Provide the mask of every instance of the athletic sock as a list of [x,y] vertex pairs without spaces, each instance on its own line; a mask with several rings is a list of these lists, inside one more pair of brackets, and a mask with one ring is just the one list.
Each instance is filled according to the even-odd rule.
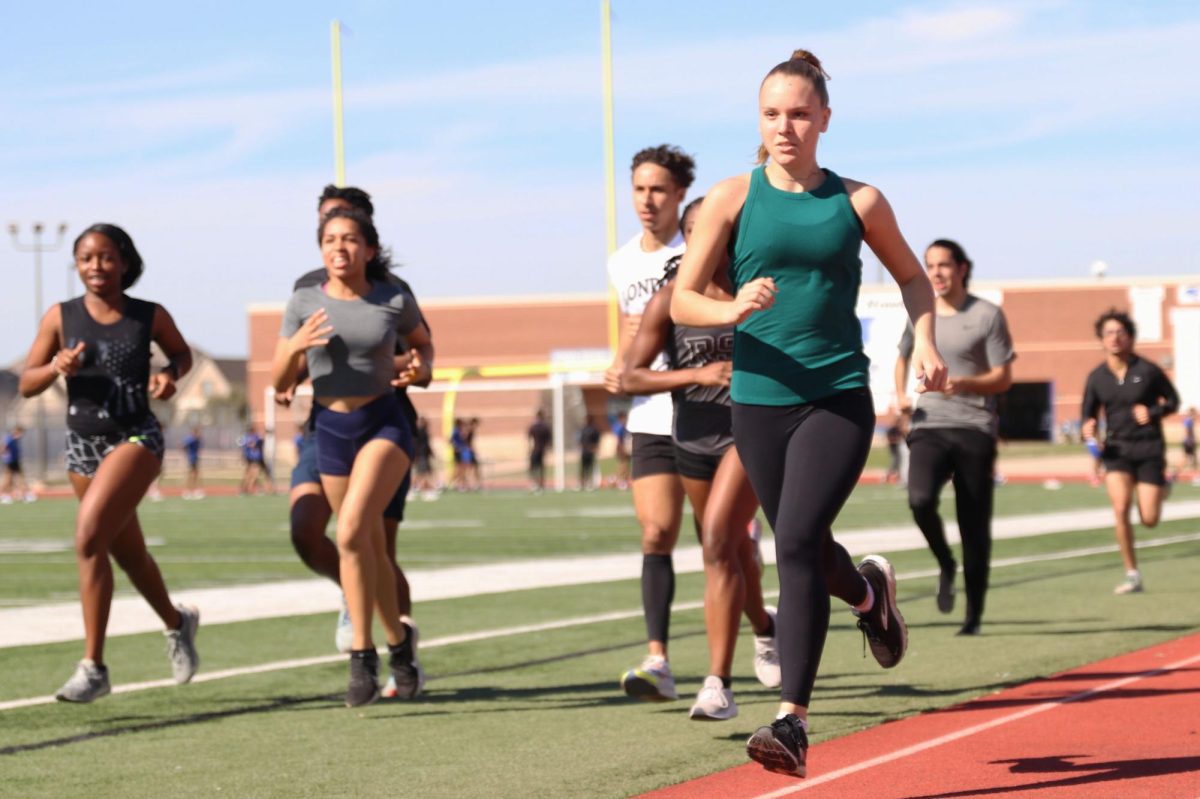
[[670,608],[675,592],[675,575],[671,555],[645,554],[643,558],[643,565],[641,581],[644,613],[646,622],[648,640],[666,643],[668,639]]
[[402,643],[394,645],[390,644],[388,646],[389,654],[393,656],[397,656],[403,659],[411,660],[412,654],[412,643],[413,633],[410,625],[402,623],[406,631],[406,635],[405,639]]
[[724,689],[731,689],[731,677],[720,677]]
[[863,580],[866,584],[867,593],[862,603],[852,608],[860,614],[864,614],[868,612],[873,608],[875,601],[875,595],[870,582]]
[[768,626],[763,632],[754,632],[755,636],[762,638],[774,638],[776,633],[775,620],[769,613],[768,616]]

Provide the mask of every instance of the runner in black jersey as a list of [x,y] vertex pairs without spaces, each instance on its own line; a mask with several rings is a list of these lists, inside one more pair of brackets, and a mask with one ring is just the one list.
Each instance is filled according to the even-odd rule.
[[1142,577],[1137,567],[1130,513],[1135,486],[1140,519],[1147,528],[1158,525],[1165,491],[1165,448],[1161,420],[1178,409],[1179,399],[1174,386],[1159,367],[1133,352],[1137,327],[1128,315],[1113,309],[1102,315],[1095,324],[1095,331],[1106,353],[1106,361],[1092,371],[1087,378],[1082,409],[1082,434],[1085,439],[1095,438],[1099,413],[1103,408],[1107,430],[1102,456],[1106,471],[1105,482],[1115,513],[1115,530],[1126,572],[1126,579],[1115,588],[1117,595],[1143,591]]
[[[743,611],[755,632],[755,673],[766,687],[779,687],[780,676],[774,636],[774,608],[764,607],[761,578],[748,528],[758,509],[758,503],[733,443],[729,388],[731,370],[733,326],[701,328],[672,324],[669,312],[675,274],[681,255],[669,259],[662,284],[643,311],[641,323],[627,353],[621,388],[633,396],[671,391],[674,407],[672,437],[675,448],[675,462],[701,538],[706,575],[705,617],[710,653],[709,672],[688,717],[698,720],[727,720],[739,713],[731,688],[732,661]],[[686,242],[699,198],[685,208],[680,222]],[[723,279],[710,284],[710,296],[732,299]],[[665,350],[668,365],[665,371],[652,368],[657,356]]]
[[[325,533],[333,512],[322,489],[317,464],[317,448],[311,414],[304,425],[298,460],[292,474],[289,500],[291,537],[294,548],[309,568],[340,585],[338,549]],[[412,477],[407,475],[384,512],[384,531],[402,619],[416,631],[417,627],[412,617],[412,602],[409,584],[396,558],[396,540],[399,525],[402,520]],[[407,394],[408,385],[427,386],[432,377],[433,345],[411,348],[402,340],[397,346],[396,369],[402,384],[396,387],[396,394],[410,426],[415,430],[417,421],[416,410]],[[374,207],[369,194],[360,188],[327,185],[318,199],[318,222],[335,209],[358,208],[369,216],[373,215]],[[349,614],[344,603],[335,628],[335,647],[342,652],[350,652],[352,633]],[[293,291],[306,287],[321,285],[327,278],[327,270],[322,267],[303,274],[294,282]],[[409,284],[389,271],[388,280],[415,297]],[[398,691],[391,678],[381,691],[383,697],[395,697]],[[286,404],[291,402],[293,390],[277,395]],[[422,315],[422,324],[428,336],[429,328]]]
[[[192,366],[190,349],[165,309],[154,303],[132,298],[124,294],[142,274],[143,262],[127,232],[113,225],[96,223],[75,239],[73,250],[85,295],[51,307],[42,319],[19,382],[24,398],[41,394],[61,376],[66,378],[68,400],[66,464],[70,481],[80,503],[76,520],[75,541],[85,632],[85,657],[55,697],[61,701],[88,702],[110,693],[109,675],[104,663],[104,643],[113,590],[112,556],[166,626],[167,652],[177,684],[190,681],[200,661],[193,645],[200,617],[196,608],[173,604],[156,564],[147,549],[135,510],[162,468],[163,433],[149,406],[150,399],[169,399],[175,392],[175,381]],[[170,361],[163,370],[150,372],[150,342],[157,343]]]

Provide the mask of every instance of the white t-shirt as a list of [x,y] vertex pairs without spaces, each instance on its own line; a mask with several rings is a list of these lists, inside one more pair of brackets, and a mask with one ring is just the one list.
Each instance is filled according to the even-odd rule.
[[[641,315],[663,276],[666,260],[685,251],[682,235],[677,234],[668,246],[652,252],[645,252],[641,247],[642,233],[638,234],[609,257],[607,267],[609,278],[617,293],[619,307],[625,315]],[[670,392],[634,397],[627,424],[629,432],[670,436],[672,432],[673,406]],[[650,368],[661,371],[667,368],[665,354],[659,352]]]

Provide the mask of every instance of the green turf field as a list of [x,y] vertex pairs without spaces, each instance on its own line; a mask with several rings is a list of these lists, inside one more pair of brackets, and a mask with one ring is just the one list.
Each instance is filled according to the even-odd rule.
[[[700,610],[680,610],[672,618],[672,659],[683,700],[659,706],[629,702],[616,690],[618,673],[641,660],[643,631],[636,580],[419,603],[417,615],[427,645],[460,633],[480,632],[482,641],[426,646],[421,657],[430,678],[426,695],[415,703],[383,702],[354,712],[341,706],[346,667],[340,661],[111,696],[89,706],[46,705],[0,712],[0,796],[190,796],[621,797],[745,762],[742,743],[755,726],[772,718],[776,696],[753,681],[748,634],[735,659],[735,690],[742,715],[726,723],[702,724],[686,720],[688,703],[703,678],[707,660]],[[903,578],[899,596],[911,630],[910,652],[898,669],[884,672],[862,656],[862,641],[847,611],[837,606],[813,705],[813,733],[817,741],[1194,631],[1200,542],[1194,539],[1142,551],[1148,591],[1118,598],[1109,593],[1121,574],[1115,553],[1046,559],[1051,555],[1112,543],[1110,530],[1084,530],[995,543],[993,582],[983,635],[971,641],[953,637],[960,618],[935,612],[932,577]],[[534,497],[514,494],[447,496],[435,503],[415,503],[400,547],[406,561],[421,567],[543,555],[637,550],[627,495],[601,493]],[[143,516],[147,534],[166,543],[154,549],[173,588],[305,576],[287,544],[282,499],[231,499],[147,504]],[[0,507],[0,588],[6,605],[75,597],[71,552],[11,554],[16,542],[69,542],[73,502]],[[202,674],[297,658],[331,656],[332,617],[320,615],[201,627]],[[49,694],[66,678],[79,654],[79,643],[0,649],[0,702]],[[115,685],[167,676],[161,635],[116,637],[107,649]],[[1104,493],[1078,486],[1051,492],[1038,487],[1006,486],[998,491],[999,513],[1028,513],[1105,505]],[[844,527],[904,523],[902,493],[879,486],[858,491],[843,516]],[[1190,519],[1138,532],[1146,540],[1200,533],[1200,522]],[[932,559],[920,550],[891,556],[900,575],[930,570]],[[676,604],[699,603],[702,576],[680,575]],[[558,629],[505,635],[505,627],[558,621]],[[595,622],[587,616],[628,610],[624,620]],[[1200,499],[1200,490],[1180,487],[1176,499]]]
[[[516,492],[444,495],[436,502],[410,502],[398,549],[403,564],[417,569],[538,557],[638,551],[638,535],[629,493],[614,491],[533,495]],[[310,576],[289,545],[286,497],[230,497],[190,501],[169,497],[158,503],[144,502],[139,512],[144,532],[171,588],[189,588]],[[37,503],[0,506],[0,607],[74,599],[77,588],[72,547],[75,501],[47,500]],[[1054,492],[1037,485],[1011,484],[998,488],[996,515],[1107,506],[1104,491],[1070,483]],[[839,520],[839,530],[909,523],[904,492],[894,486],[862,486],[852,495]],[[943,502],[952,512],[953,494],[947,489]],[[1200,498],[1200,492],[1188,486],[1180,494]],[[118,580],[118,592],[129,587]]]

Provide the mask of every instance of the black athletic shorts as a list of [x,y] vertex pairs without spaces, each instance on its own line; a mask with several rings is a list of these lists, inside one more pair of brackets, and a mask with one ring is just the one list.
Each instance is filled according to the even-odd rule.
[[671,436],[639,433],[632,433],[631,475],[634,480],[657,474],[678,474],[675,456],[675,446]]
[[1161,440],[1136,441],[1108,440],[1101,455],[1106,471],[1132,474],[1135,482],[1161,486],[1166,485],[1164,446]]
[[719,454],[707,453],[695,453],[676,446],[675,455],[677,470],[681,477],[709,482],[713,480],[716,471],[728,448]]

